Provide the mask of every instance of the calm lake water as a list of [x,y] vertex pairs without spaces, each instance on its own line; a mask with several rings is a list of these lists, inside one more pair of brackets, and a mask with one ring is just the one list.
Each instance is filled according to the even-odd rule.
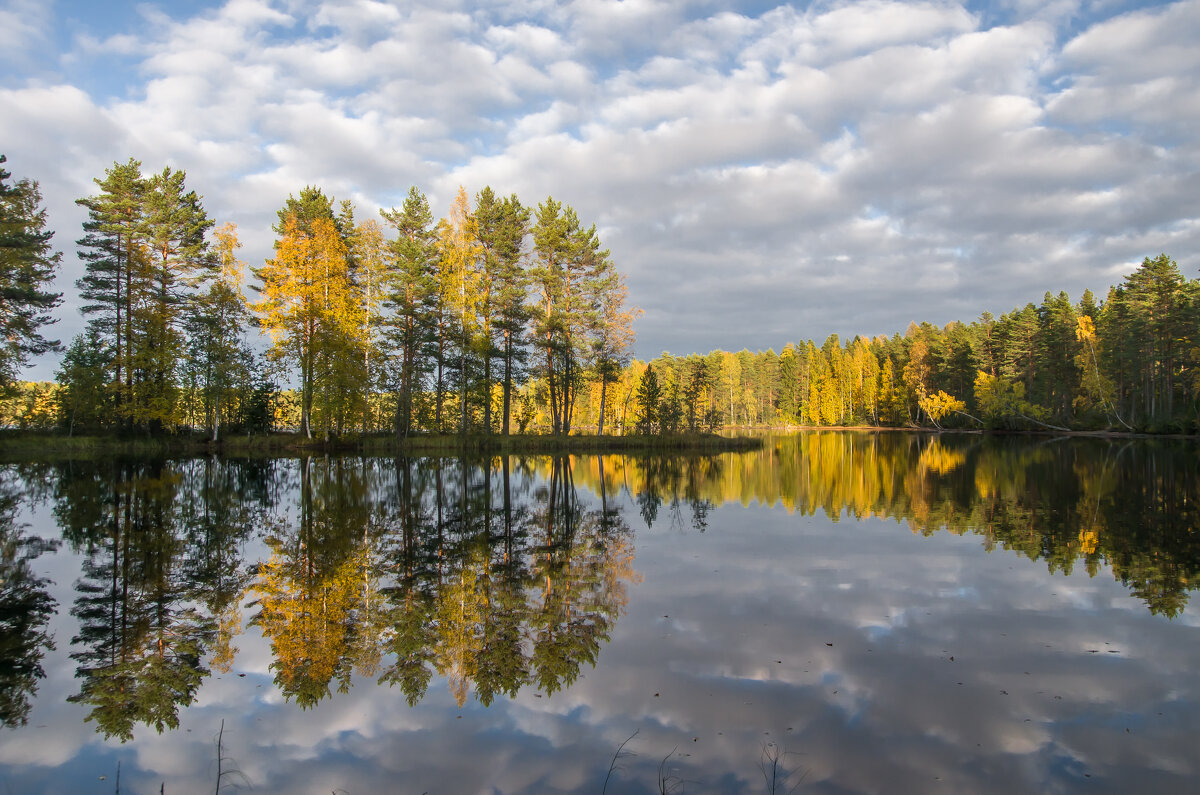
[[363,458],[74,462],[0,467],[0,793],[214,792],[359,793],[595,792],[772,792],[826,792],[1176,792],[1200,790],[1200,610],[1191,600],[1200,576],[1200,456],[1185,442],[816,432],[772,439],[763,451],[707,457],[513,457],[488,460]]

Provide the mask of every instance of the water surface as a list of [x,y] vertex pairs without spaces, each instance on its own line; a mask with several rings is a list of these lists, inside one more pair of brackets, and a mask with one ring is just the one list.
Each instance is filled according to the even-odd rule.
[[0,469],[0,790],[15,792],[104,792],[125,791],[392,792],[602,792],[747,792],[831,792],[1179,792],[1200,784],[1194,747],[1200,728],[1200,622],[1190,600],[1200,565],[1196,448],[1181,442],[821,432],[773,439],[763,451],[708,457],[305,458],[248,460],[84,461]]

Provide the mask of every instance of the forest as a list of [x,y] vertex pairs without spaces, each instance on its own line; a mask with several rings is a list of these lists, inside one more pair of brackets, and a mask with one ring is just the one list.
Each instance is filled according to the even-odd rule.
[[[215,223],[180,169],[145,174],[132,158],[95,179],[96,194],[76,200],[89,213],[76,247],[86,271],[77,283],[88,328],[65,346],[44,336],[62,299],[50,289],[62,255],[54,249],[36,182],[0,171],[0,426],[77,434],[204,435],[288,430],[325,439],[361,434],[682,433],[733,427],[848,426],[1196,432],[1200,418],[1200,281],[1186,278],[1168,254],[1150,257],[1101,298],[1086,290],[1076,303],[1063,291],[996,317],[986,311],[973,322],[913,323],[900,335],[788,343],[779,349],[659,357],[647,363],[631,357],[637,308],[628,306],[625,281],[592,225],[585,226],[571,206],[549,197],[534,207],[485,187],[472,197],[461,187],[446,216],[435,221],[427,197],[413,186],[401,205],[362,220],[352,205],[309,185],[286,199],[276,215],[274,256],[258,267],[240,261],[237,227]],[[55,383],[25,382],[17,378],[32,356],[62,352]]]

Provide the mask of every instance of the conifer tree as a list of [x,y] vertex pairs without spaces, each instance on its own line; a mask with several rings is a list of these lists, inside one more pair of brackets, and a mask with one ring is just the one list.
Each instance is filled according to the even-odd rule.
[[434,267],[435,263],[433,220],[427,199],[414,185],[410,190],[400,210],[380,211],[384,220],[397,230],[398,236],[389,246],[389,269],[385,288],[386,292],[385,305],[390,311],[387,319],[386,346],[391,353],[392,367],[391,379],[395,394],[394,427],[397,437],[407,437],[416,425],[415,398],[421,390],[429,365],[428,356],[433,334]]
[[22,179],[11,185],[5,183],[12,175],[2,167],[7,158],[0,153],[0,394],[10,386],[29,357],[59,349],[59,342],[42,337],[40,329],[57,321],[49,313],[61,303],[61,294],[49,290],[61,258],[51,247],[52,231],[46,229],[46,217],[37,183],[28,179]]
[[490,432],[492,424],[493,361],[500,362],[502,433],[508,433],[513,382],[524,359],[524,330],[528,317],[525,301],[527,279],[523,266],[523,242],[529,230],[529,211],[522,206],[515,195],[501,199],[487,186],[476,195],[475,229],[482,252],[482,289],[480,297],[480,353],[483,369],[479,391],[482,396],[484,431]]
[[77,242],[87,272],[76,282],[86,303],[83,312],[94,316],[88,328],[110,351],[108,370],[114,396],[114,407],[124,426],[158,433],[179,421],[177,371],[184,357],[183,322],[199,288],[216,272],[205,236],[212,224],[195,192],[185,189],[185,173],[168,168],[149,178],[142,177],[139,162],[133,159],[108,169],[103,179],[95,179],[101,193],[76,201],[90,213],[84,225],[85,236]]
[[102,179],[94,180],[100,189],[99,195],[77,200],[90,214],[83,226],[85,236],[78,241],[80,259],[85,263],[86,273],[77,282],[81,298],[89,302],[82,307],[82,313],[94,316],[88,327],[92,337],[104,341],[114,405],[118,415],[126,413],[133,381],[129,350],[131,343],[135,261],[144,243],[143,199],[147,189],[140,162],[131,158],[126,164],[114,163]]
[[658,378],[653,366],[648,366],[643,374],[638,386],[636,398],[640,409],[637,420],[638,433],[649,434],[656,432],[659,428],[659,415],[662,399],[662,394]]

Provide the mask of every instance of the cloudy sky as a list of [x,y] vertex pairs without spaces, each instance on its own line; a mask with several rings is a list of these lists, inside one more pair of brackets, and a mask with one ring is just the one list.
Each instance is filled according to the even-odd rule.
[[[637,355],[780,346],[790,340],[899,332],[913,319],[943,323],[1039,301],[1046,290],[1102,293],[1148,255],[1168,252],[1192,278],[1200,267],[1200,4],[1085,0],[966,2],[720,2],[716,0],[535,0],[375,2],[371,0],[175,0],[169,4],[80,0],[0,0],[0,146],[14,175],[39,179],[65,261],[60,285],[68,301],[56,335],[67,339],[81,327],[72,284],[80,272],[73,248],[83,216],[74,203],[115,160],[140,159],[146,171],[182,167],[214,218],[239,224],[248,261],[257,265],[270,250],[270,222],[286,197],[310,183],[355,202],[364,216],[399,203],[413,183],[428,194],[436,214],[445,214],[459,184],[473,194],[485,184],[534,204],[553,194],[596,225],[645,314],[638,324]],[[54,366],[43,363],[29,375],[48,378]]]

